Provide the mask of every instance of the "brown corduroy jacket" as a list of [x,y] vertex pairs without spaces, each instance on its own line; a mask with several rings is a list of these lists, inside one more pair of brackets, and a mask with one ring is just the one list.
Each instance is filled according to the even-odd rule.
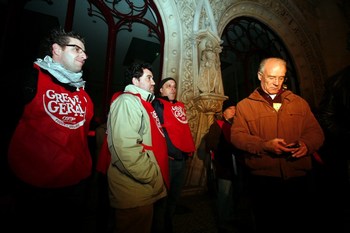
[[[277,111],[262,97],[256,89],[250,96],[237,103],[236,114],[231,130],[231,142],[238,148],[244,151],[245,161],[246,164],[254,175],[281,177],[286,179],[305,175],[312,167],[311,159],[311,155],[320,148],[324,140],[324,134],[319,124],[311,110],[308,103],[304,99],[288,90],[284,91],[281,95],[281,108]],[[286,156],[272,154],[263,150],[263,143],[275,138],[283,138],[288,144],[297,141],[302,141],[307,145],[308,151],[308,155],[298,159],[292,160],[286,159]]]

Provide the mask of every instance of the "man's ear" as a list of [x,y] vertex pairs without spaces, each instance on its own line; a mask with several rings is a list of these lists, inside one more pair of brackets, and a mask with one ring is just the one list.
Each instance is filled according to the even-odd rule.
[[55,42],[52,46],[52,54],[58,56],[61,54],[62,50],[61,46],[60,46],[56,43]]
[[138,86],[139,82],[139,80],[137,78],[133,77],[132,80],[132,84]]

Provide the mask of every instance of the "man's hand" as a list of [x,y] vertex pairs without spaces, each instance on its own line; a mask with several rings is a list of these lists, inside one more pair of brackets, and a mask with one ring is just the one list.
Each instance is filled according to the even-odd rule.
[[287,145],[288,148],[288,146],[292,147],[294,145],[298,145],[297,147],[291,148],[289,148],[293,150],[288,153],[291,153],[291,157],[295,158],[299,158],[307,155],[308,151],[308,149],[305,143],[301,141],[297,141],[299,142],[292,143]]
[[271,152],[275,154],[281,155],[282,154],[290,154],[294,158],[298,158],[307,155],[308,150],[306,144],[300,141],[287,144],[284,139],[278,138],[276,138],[271,140],[264,143],[263,147],[265,151]]

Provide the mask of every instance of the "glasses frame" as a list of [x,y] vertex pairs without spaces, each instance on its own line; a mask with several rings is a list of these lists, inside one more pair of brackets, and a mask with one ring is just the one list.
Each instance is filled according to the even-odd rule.
[[79,46],[75,44],[66,44],[62,46],[74,47],[77,53],[79,54],[83,53],[87,56],[85,57],[88,58],[88,55],[86,51],[84,50]]

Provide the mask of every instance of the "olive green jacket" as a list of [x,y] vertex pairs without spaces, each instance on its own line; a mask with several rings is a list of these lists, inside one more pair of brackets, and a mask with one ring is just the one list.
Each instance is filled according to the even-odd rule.
[[[148,145],[152,145],[151,131],[149,115],[138,97],[131,94],[122,94],[112,102],[107,123],[107,138],[112,161],[107,173],[110,193],[110,203],[112,207],[121,209],[130,208],[152,204],[159,199],[166,196],[166,188],[164,184],[161,172],[152,150],[144,149],[142,143]],[[144,90],[133,85],[129,85],[125,88],[125,92],[138,93],[144,100],[151,101],[154,99],[154,95]],[[117,166],[117,160],[120,165]]]

